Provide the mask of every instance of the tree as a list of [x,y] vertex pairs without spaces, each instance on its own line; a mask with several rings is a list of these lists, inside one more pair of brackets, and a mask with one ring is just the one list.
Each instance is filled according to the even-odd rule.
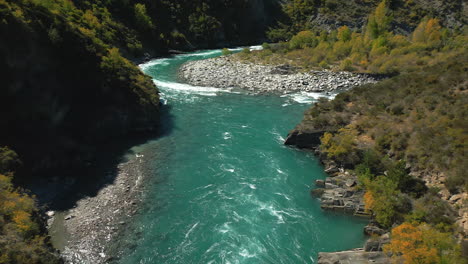
[[371,211],[374,213],[376,221],[384,227],[389,227],[394,223],[403,219],[403,214],[409,212],[411,208],[405,196],[404,197],[397,188],[397,184],[385,176],[379,176],[374,180],[368,181],[365,187],[367,190],[364,198],[366,209]]
[[343,27],[338,28],[338,40],[345,42],[351,40],[351,33],[352,33],[350,29],[346,26],[341,26]]
[[435,45],[440,44],[442,36],[442,27],[441,27],[438,19],[430,18],[432,19],[424,19],[413,32],[412,39],[415,42],[417,42],[429,44],[433,44]]
[[356,139],[357,133],[354,129],[347,127],[341,129],[334,135],[328,132],[324,134],[321,138],[321,147],[323,151],[327,154],[327,156],[337,161],[343,166],[357,162],[359,158],[357,153]]
[[310,31],[301,31],[290,40],[289,45],[291,49],[296,49],[310,47],[315,47],[317,43],[316,37],[314,33]]
[[314,0],[291,0],[286,3],[283,7],[284,11],[292,21],[293,31],[297,32],[297,31],[309,28],[309,24],[308,22],[309,18],[313,15],[316,9],[315,5]]
[[136,3],[134,7],[134,13],[137,24],[141,29],[147,29],[145,30],[151,29],[154,27],[153,23],[150,17],[147,13],[147,10],[145,5],[140,3]]
[[439,232],[427,224],[424,223],[419,225],[405,222],[391,231],[391,243],[384,247],[384,251],[393,253],[392,259],[397,262],[403,260],[405,264],[428,264],[445,263],[449,264],[463,263],[460,254],[460,249],[450,233]]
[[20,164],[21,166],[21,162],[17,154],[12,150],[7,147],[0,147],[0,173],[8,173],[14,171]]
[[388,4],[386,0],[383,0],[377,7],[374,12],[369,16],[367,24],[366,32],[366,36],[371,39],[375,39],[384,34],[388,32],[390,24],[392,17],[388,15]]

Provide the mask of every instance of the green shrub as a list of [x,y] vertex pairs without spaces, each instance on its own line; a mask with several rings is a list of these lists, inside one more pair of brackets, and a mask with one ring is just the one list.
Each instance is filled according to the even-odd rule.
[[343,60],[340,65],[340,69],[344,71],[353,71],[355,70],[353,66],[351,65],[353,65],[351,60],[349,59],[345,59],[347,60]]
[[262,44],[263,51],[264,50],[271,50],[271,48],[270,44],[265,42],[265,43]]
[[134,5],[134,13],[136,21],[139,27],[143,29],[151,29],[154,27],[153,23],[151,19],[147,13],[146,7],[144,4],[138,3]]
[[232,53],[232,51],[226,48],[223,48],[222,51],[222,55],[225,56],[233,54]]
[[290,49],[296,49],[310,47],[314,47],[316,46],[318,42],[316,37],[314,33],[310,31],[301,31],[296,35],[289,41],[289,45]]

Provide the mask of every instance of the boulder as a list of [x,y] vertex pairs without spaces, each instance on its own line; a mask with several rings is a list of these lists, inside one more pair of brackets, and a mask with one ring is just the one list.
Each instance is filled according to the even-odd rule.
[[284,143],[286,145],[291,145],[295,146],[299,148],[311,148],[316,147],[320,145],[320,138],[323,134],[325,132],[321,131],[317,131],[305,132],[295,130],[288,134],[288,135]]
[[348,187],[352,187],[356,185],[356,181],[353,179],[347,179],[345,185]]
[[380,235],[378,236],[385,234],[386,232],[385,230],[376,226],[372,224],[370,224],[364,227],[364,232],[365,234],[370,236],[373,235]]
[[322,188],[318,188],[316,189],[312,189],[311,191],[311,195],[315,197],[321,197],[323,195],[324,191],[324,189]]
[[316,180],[315,182],[315,186],[319,188],[324,188],[325,186],[325,181],[323,180]]

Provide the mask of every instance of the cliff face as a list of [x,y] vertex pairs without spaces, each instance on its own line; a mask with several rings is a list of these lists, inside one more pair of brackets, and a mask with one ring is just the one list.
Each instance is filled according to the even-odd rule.
[[71,24],[62,14],[58,15],[46,8],[25,2],[16,5],[2,4],[2,18],[0,22],[0,70],[2,74],[0,117],[4,125],[0,131],[0,146],[8,145],[18,153],[27,169],[34,173],[48,170],[78,167],[92,160],[98,145],[116,139],[133,132],[154,131],[158,123],[159,101],[156,86],[137,68],[120,56],[117,51],[89,36],[77,25]]

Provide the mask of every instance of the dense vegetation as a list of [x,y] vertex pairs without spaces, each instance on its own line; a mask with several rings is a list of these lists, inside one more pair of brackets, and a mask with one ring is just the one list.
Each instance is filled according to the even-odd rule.
[[[347,26],[352,29],[358,31],[364,29],[366,24],[368,15],[373,12],[382,0],[351,0],[347,1],[329,0],[286,0],[283,5],[284,17],[277,26],[271,29],[268,34],[272,41],[283,41],[288,40],[297,33],[305,30],[320,31],[324,30],[328,31],[335,30],[342,26]],[[390,11],[393,18],[387,25],[393,32],[397,32],[401,34],[408,34],[413,31],[424,17],[433,17],[441,20],[444,26],[453,29],[459,29],[467,24],[463,1],[457,0],[444,1],[440,0],[387,0],[385,5]]]
[[8,148],[0,148],[0,263],[29,263],[33,264],[38,263],[60,263],[59,257],[53,251],[52,247],[49,242],[38,216],[38,212],[34,198],[19,189],[13,187],[12,181],[13,171],[20,163],[17,154]]
[[[361,187],[366,190],[364,198],[368,210],[372,211],[377,222],[384,228],[402,224],[393,230],[395,238],[387,248],[408,263],[464,263],[457,260],[460,251],[452,234],[458,232],[455,222],[456,212],[437,194],[444,185],[453,193],[468,191],[468,182],[465,173],[466,164],[464,160],[467,138],[466,130],[468,97],[466,93],[468,76],[466,67],[467,53],[465,52],[450,58],[447,62],[424,68],[420,71],[401,75],[376,84],[363,86],[340,94],[332,101],[322,99],[306,113],[304,122],[313,128],[327,131],[321,139],[320,149],[325,156],[338,164],[352,170],[358,176]],[[418,261],[417,253],[431,259],[426,262]],[[401,234],[403,229],[411,229],[411,234]],[[425,180],[430,186],[429,190],[421,179]],[[421,251],[409,250],[416,246]]]
[[287,42],[281,42],[276,45],[269,45],[265,50],[256,52],[251,56],[244,58],[265,63],[288,63],[308,69],[313,68],[330,68],[334,70],[354,71],[383,74],[394,74],[416,70],[426,65],[432,65],[462,51],[468,39],[467,35],[442,27],[439,19],[429,17],[422,19],[412,33],[408,35],[402,35],[393,33],[391,25],[394,21],[391,14],[390,1],[382,1],[369,16],[365,27],[361,30],[352,30],[347,25],[331,31],[321,30],[309,30],[301,31],[295,35]]
[[[278,1],[224,0],[185,1],[181,0],[170,1],[166,0],[110,1],[101,0],[93,1],[80,1],[73,1],[77,9],[87,12],[89,16],[94,16],[111,27],[113,34],[106,33],[109,40],[119,45],[119,48],[128,50],[131,55],[141,55],[143,51],[154,52],[160,52],[172,48],[194,48],[219,46],[220,42],[237,44],[252,42],[262,38],[267,27],[272,25],[280,10]],[[58,2],[52,0],[47,2]]]
[[105,139],[109,140],[135,131],[151,131],[157,127],[159,98],[157,90],[150,78],[146,76],[132,63],[120,55],[120,51],[113,43],[113,36],[127,33],[114,27],[115,23],[108,16],[99,18],[90,11],[83,11],[75,7],[71,1],[42,1],[32,0],[8,1],[0,0],[0,70],[3,74],[0,96],[3,100],[0,106],[0,117],[8,126],[0,131],[0,146],[9,146],[18,153],[25,165],[18,175],[18,179],[46,170],[66,168],[78,168],[93,159],[97,143]]

